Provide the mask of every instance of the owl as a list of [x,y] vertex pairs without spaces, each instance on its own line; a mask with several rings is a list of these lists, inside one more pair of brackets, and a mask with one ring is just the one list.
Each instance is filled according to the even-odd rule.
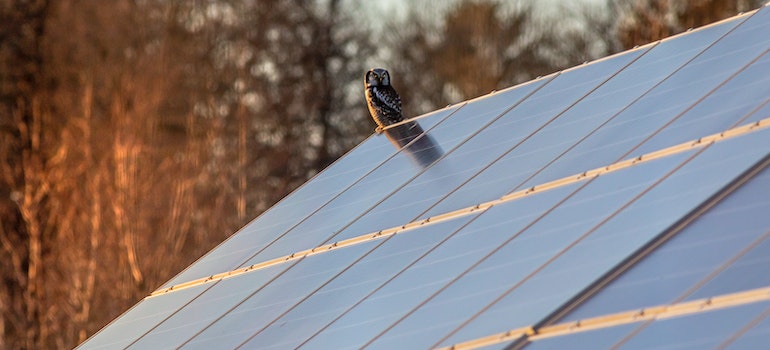
[[387,70],[380,68],[375,68],[368,71],[365,76],[365,94],[369,111],[372,117],[378,126],[375,131],[380,134],[384,127],[404,120],[401,109],[401,101],[399,96],[390,83],[390,77]]

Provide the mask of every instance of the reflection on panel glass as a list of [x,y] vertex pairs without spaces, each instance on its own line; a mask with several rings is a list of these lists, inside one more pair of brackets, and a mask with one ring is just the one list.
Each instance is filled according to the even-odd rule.
[[[368,137],[368,139],[261,215],[180,274],[164,285],[168,286],[228,271],[241,265],[244,261],[269,245],[299,223],[338,197],[345,191],[381,166],[383,162],[394,157],[402,157],[384,137]],[[421,117],[420,122],[427,131],[463,105],[463,104],[440,110]],[[407,164],[409,172],[414,172],[413,164]]]
[[[581,305],[561,321],[573,321],[618,312],[674,302],[678,300],[689,300],[741,290],[728,283],[716,283],[728,289],[718,291],[710,290],[708,294],[696,293],[685,299],[688,290],[699,284],[712,278],[712,274],[729,262],[756,240],[762,238],[770,228],[770,198],[764,194],[770,193],[770,170],[766,169],[700,217],[647,257],[604,288],[596,295]],[[757,270],[736,275],[755,279]],[[770,281],[764,281],[766,285],[770,285]],[[736,276],[728,271],[724,273]]]
[[[559,115],[577,99],[582,98],[641,55],[645,50],[635,50],[575,69],[560,73],[546,84],[521,101],[502,111],[475,135],[466,131],[472,129],[470,121],[462,110],[449,118],[435,129],[436,135],[446,127],[465,134],[467,139],[452,149],[438,162],[374,208],[339,234],[339,238],[346,238],[415,220],[429,208],[508,152],[526,142],[546,126],[560,121]],[[500,193],[483,197],[478,193],[447,210],[454,210],[499,198]],[[501,99],[505,93],[500,92],[485,98],[492,99]],[[576,135],[580,132],[580,128],[573,128]]]
[[429,134],[425,134],[418,121],[411,121],[410,122],[386,129],[384,132],[390,142],[399,150],[403,148],[402,152],[418,165],[424,168],[428,167],[442,156],[443,152],[441,148]]
[[[243,265],[248,265],[292,253],[299,247],[308,248],[344,239],[367,234],[391,227],[380,223],[368,227],[372,230],[356,230],[342,237],[340,233],[353,223],[360,221],[368,221],[366,216],[371,210],[415,179],[422,173],[440,171],[445,160],[440,160],[426,169],[415,165],[406,152],[398,152],[395,156],[389,159],[357,181],[344,191],[309,216],[303,219],[284,234],[268,245]],[[551,79],[546,78],[481,98],[458,109],[454,113],[432,128],[428,129],[421,118],[419,122],[438,147],[443,150],[448,150],[465,141],[474,131],[482,128],[495,119],[523,98],[547,83]],[[455,187],[440,182],[443,191],[449,191]],[[414,215],[409,210],[402,208],[399,215]],[[394,225],[404,225],[407,221],[396,221]],[[376,138],[386,140],[386,136]]]

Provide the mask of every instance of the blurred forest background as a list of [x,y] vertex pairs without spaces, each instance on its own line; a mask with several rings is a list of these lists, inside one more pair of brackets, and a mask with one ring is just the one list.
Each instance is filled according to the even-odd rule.
[[374,128],[363,101],[362,78],[368,67],[388,67],[410,117],[681,32],[761,6],[758,0],[715,0],[471,1],[394,1],[375,5],[368,1],[321,0],[307,1],[253,0],[0,0],[0,262],[0,349],[69,348],[75,346],[372,133]]

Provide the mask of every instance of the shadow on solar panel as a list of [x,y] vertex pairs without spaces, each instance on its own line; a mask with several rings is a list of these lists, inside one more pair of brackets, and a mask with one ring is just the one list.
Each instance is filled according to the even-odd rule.
[[426,134],[418,122],[412,121],[407,123],[395,126],[384,130],[384,133],[392,144],[398,149],[402,149],[407,156],[418,165],[422,167],[427,167],[443,155],[443,151],[441,148],[430,135]]

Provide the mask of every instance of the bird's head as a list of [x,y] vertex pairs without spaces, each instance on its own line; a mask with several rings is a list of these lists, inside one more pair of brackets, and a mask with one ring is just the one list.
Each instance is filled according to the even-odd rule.
[[386,86],[390,85],[390,79],[388,71],[382,68],[373,68],[366,73],[365,78],[365,87],[380,86]]

